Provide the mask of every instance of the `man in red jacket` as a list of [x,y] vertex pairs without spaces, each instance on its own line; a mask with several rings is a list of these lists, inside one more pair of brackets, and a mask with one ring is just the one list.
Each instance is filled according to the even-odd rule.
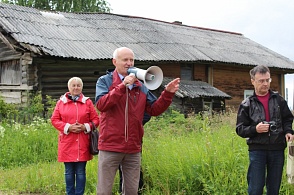
[[172,102],[172,98],[179,87],[180,79],[177,78],[168,83],[158,99],[148,90],[146,86],[133,75],[128,75],[127,70],[134,65],[134,54],[132,50],[126,47],[116,48],[113,54],[113,63],[115,67],[114,71],[109,72],[105,75],[99,78],[96,85],[96,106],[100,113],[100,121],[99,154],[97,195],[110,195],[112,192],[112,188],[116,172],[119,165],[121,165],[123,180],[123,194],[132,195],[137,194],[140,173],[142,138],[144,133],[142,124],[143,118],[145,112],[151,116],[157,116],[163,113],[169,107]]

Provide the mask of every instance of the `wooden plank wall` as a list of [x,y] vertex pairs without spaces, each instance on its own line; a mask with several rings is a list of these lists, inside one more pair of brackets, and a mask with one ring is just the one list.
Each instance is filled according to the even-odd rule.
[[15,60],[20,58],[22,54],[23,53],[17,52],[14,49],[14,48],[1,32],[0,33],[0,62],[3,61]]
[[42,91],[43,98],[45,99],[47,94],[53,98],[53,99],[57,99],[66,92],[68,92],[67,81],[72,77],[80,77],[83,82],[83,94],[88,97],[90,97],[93,102],[95,98],[95,92],[96,84],[97,80],[100,76],[105,74],[107,69],[114,68],[111,61],[88,61],[68,60],[54,59],[56,60],[46,59],[38,59],[33,63],[37,63],[38,71],[38,90]]
[[[226,106],[229,107],[234,110],[238,109],[239,105],[242,101],[244,98],[244,90],[254,90],[249,73],[250,69],[252,69],[252,66],[248,67],[244,66],[245,67],[239,66],[225,66],[221,65],[221,66],[214,65],[213,68],[213,86],[226,93],[232,97],[232,99],[226,101]],[[272,90],[277,91],[281,93],[280,73],[274,70],[271,70],[271,76],[272,80],[271,87]]]
[[[95,97],[96,85],[97,79],[101,76],[106,74],[106,69],[114,69],[115,67],[112,63],[112,59],[97,61],[88,61],[72,59],[70,60],[63,60],[59,58],[41,58],[39,59],[34,59],[34,63],[37,64],[38,69],[37,73],[38,77],[38,90],[42,90],[42,93],[44,100],[47,94],[48,95],[55,99],[57,99],[66,92],[68,91],[67,84],[68,80],[72,77],[76,76],[82,79],[84,84],[83,91],[84,95],[90,97],[94,101]],[[156,64],[152,64],[145,62],[138,62],[136,61],[134,66],[145,70],[152,65],[160,66]],[[169,69],[162,67],[164,74],[170,70],[175,70],[169,67]],[[178,75],[178,71],[173,71],[177,75]]]
[[[30,55],[30,53],[25,53],[18,59],[14,59],[14,57],[9,60],[5,61],[0,61],[0,63],[6,64],[11,66],[15,66],[15,72],[10,72],[14,74],[13,76],[9,75],[15,79],[14,84],[5,84],[5,82],[0,85],[1,95],[5,102],[18,104],[25,107],[28,99],[29,92],[33,90],[33,83],[32,81],[31,86],[28,82],[29,79],[36,80],[36,76],[35,74],[31,74],[28,70],[33,68],[32,66],[31,68],[32,59]],[[19,73],[20,70],[20,75]]]
[[[24,103],[27,99],[28,92],[33,90],[35,91],[40,90],[42,91],[43,99],[46,99],[46,95],[48,95],[55,99],[57,99],[67,91],[67,83],[70,78],[76,76],[81,78],[84,83],[83,93],[94,101],[95,97],[96,82],[100,76],[105,74],[107,69],[111,69],[115,68],[111,59],[95,61],[89,61],[73,59],[67,59],[47,57],[32,58],[29,53],[25,53],[21,58],[20,61],[22,69],[22,82],[21,86],[16,86],[12,89],[4,86],[0,86],[3,95],[11,99],[11,102],[15,103],[19,102]],[[212,85],[222,91],[233,97],[231,100],[226,100],[226,106],[236,110],[244,97],[244,90],[254,90],[250,80],[249,71],[252,67],[223,64],[213,65],[200,63],[194,65],[194,80],[208,81],[208,74],[209,68],[212,69]],[[150,62],[139,62],[137,60],[135,66],[139,68],[146,69],[151,65],[160,66],[163,72],[165,77],[180,77],[180,64],[172,63],[164,63],[150,64]],[[282,86],[280,77],[284,74],[281,70],[275,69],[271,71],[271,76],[273,80],[271,84],[271,89],[280,92]]]

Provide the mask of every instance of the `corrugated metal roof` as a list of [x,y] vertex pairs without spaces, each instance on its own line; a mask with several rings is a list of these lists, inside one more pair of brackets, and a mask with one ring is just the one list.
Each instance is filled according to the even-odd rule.
[[113,51],[118,47],[124,46],[129,47],[134,50],[136,59],[142,61],[181,61],[194,62],[199,61],[233,63],[248,65],[253,65],[264,64],[270,67],[276,67],[286,69],[294,69],[294,62],[287,58],[249,39],[238,33],[228,32],[176,24],[145,18],[103,13],[82,13],[45,12],[32,8],[0,3],[0,25],[6,33],[10,35],[25,48],[40,54],[68,58],[73,58],[90,60],[105,59],[111,59]]
[[[178,97],[182,98],[186,97],[195,98],[209,98],[216,97],[228,99],[231,99],[231,96],[221,91],[216,88],[205,82],[199,81],[181,80],[180,88],[179,89],[176,93],[175,95]],[[164,86],[168,84],[169,82],[173,80],[173,78],[164,77],[162,82],[162,86]]]

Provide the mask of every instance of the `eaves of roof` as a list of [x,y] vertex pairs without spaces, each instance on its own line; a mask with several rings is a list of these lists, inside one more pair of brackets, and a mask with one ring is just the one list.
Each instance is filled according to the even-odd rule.
[[[175,95],[180,98],[186,98],[184,97],[193,98],[218,98],[231,99],[231,96],[223,92],[207,83],[202,81],[186,80],[181,80],[180,88],[179,89],[176,93]],[[172,82],[172,78],[164,77],[162,84],[163,87],[167,85],[171,80]]]

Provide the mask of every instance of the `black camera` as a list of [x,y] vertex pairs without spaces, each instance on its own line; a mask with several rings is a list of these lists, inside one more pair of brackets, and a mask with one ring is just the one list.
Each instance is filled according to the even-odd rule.
[[277,130],[276,122],[275,121],[271,121],[267,122],[268,121],[263,121],[263,124],[269,124],[269,130],[273,132],[276,132]]

